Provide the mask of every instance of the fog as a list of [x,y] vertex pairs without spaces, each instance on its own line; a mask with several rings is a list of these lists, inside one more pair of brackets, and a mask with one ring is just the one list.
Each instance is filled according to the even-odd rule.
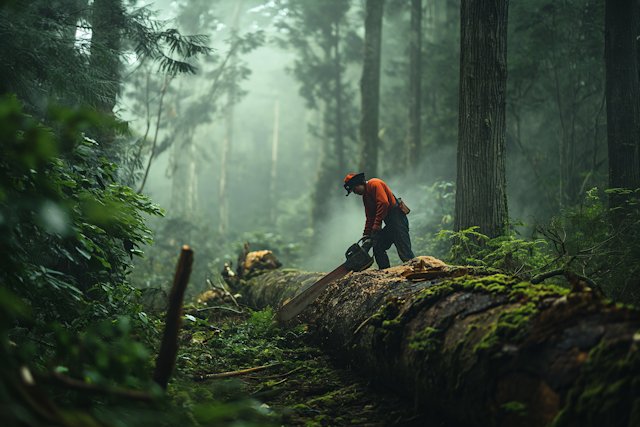
[[[272,249],[289,266],[328,272],[342,263],[346,249],[361,237],[365,218],[360,196],[344,197],[343,178],[349,172],[357,173],[360,96],[359,83],[362,70],[363,1],[339,3],[239,1],[185,2],[155,2],[158,18],[173,19],[182,34],[206,34],[213,52],[190,62],[199,69],[195,75],[174,76],[160,106],[163,76],[151,67],[146,70],[152,82],[150,113],[145,113],[145,69],[134,62],[121,92],[121,114],[139,138],[147,133],[142,159],[147,164],[158,111],[163,112],[156,145],[164,147],[153,159],[143,191],[168,212],[166,219],[151,219],[158,248],[146,248],[151,257],[164,246],[168,254],[180,244],[189,244],[205,257],[207,271],[215,273],[226,262],[233,261],[242,241],[251,241],[254,249]],[[389,2],[384,16],[381,65],[378,176],[412,209],[409,218],[415,255],[447,256],[448,242],[434,239],[437,231],[453,229],[453,201],[456,166],[459,47],[459,9],[451,2],[440,0],[426,5],[423,18],[422,135],[420,164],[415,169],[407,168],[408,35],[410,16],[406,2]],[[566,204],[580,201],[585,191],[577,191],[585,177],[558,171],[556,156],[559,131],[548,123],[557,121],[552,100],[546,106],[529,102],[515,91],[519,84],[531,83],[515,71],[509,77],[507,116],[507,157],[509,204],[511,220],[548,219]],[[334,31],[339,27],[339,56],[335,57],[335,46],[323,51],[322,24]],[[261,33],[262,41],[228,56],[231,43]],[[511,23],[509,59],[518,58],[521,36]],[[334,63],[340,63],[340,96],[336,94]],[[573,115],[591,115],[589,107],[575,107]],[[339,142],[342,137],[343,170],[339,170]],[[557,190],[557,177],[564,175],[565,190]],[[400,262],[393,247],[389,252],[392,265]],[[516,23],[523,11],[515,7],[512,20]],[[322,11],[316,18],[304,3]],[[588,184],[596,185],[601,176],[596,173]],[[203,100],[217,83],[215,95]],[[540,76],[540,89],[549,86]],[[151,132],[145,131],[150,116]]]

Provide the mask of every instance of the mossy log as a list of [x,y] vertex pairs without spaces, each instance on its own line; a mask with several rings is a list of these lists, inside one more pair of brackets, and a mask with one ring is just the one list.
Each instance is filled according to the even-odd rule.
[[[382,271],[372,270],[351,274],[331,284],[321,296],[289,324],[307,323],[312,336],[326,351],[335,352],[354,367],[368,373],[378,382],[415,399],[417,408],[440,411],[464,425],[490,426],[640,426],[640,310],[607,301],[576,279],[571,289],[526,283],[511,277],[471,268],[445,266],[452,277],[417,283],[410,283],[399,273],[422,258],[429,266],[443,266],[442,262],[429,257],[421,257],[402,266]],[[321,278],[323,273],[282,270],[260,275],[243,284],[245,300],[259,307],[277,307],[300,290]]]

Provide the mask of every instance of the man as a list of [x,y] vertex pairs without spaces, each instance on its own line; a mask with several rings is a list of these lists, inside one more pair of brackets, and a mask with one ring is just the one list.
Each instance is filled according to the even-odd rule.
[[[380,269],[390,268],[390,263],[386,252],[394,243],[401,261],[405,262],[414,258],[409,235],[409,224],[406,215],[400,208],[400,204],[389,188],[381,179],[373,178],[367,181],[363,173],[355,174],[351,173],[344,179],[344,187],[347,191],[347,196],[352,192],[363,197],[366,217],[365,227],[363,235],[366,239],[362,247],[367,251],[373,246],[375,259]],[[384,220],[385,227],[381,228]]]

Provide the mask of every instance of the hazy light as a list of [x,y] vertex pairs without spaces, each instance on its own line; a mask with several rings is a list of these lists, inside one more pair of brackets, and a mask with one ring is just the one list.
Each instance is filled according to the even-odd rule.
[[82,54],[90,54],[90,47],[92,35],[92,30],[86,21],[80,19],[77,23],[74,46],[79,49]]
[[39,216],[43,222],[44,227],[49,231],[55,233],[63,234],[67,231],[68,225],[67,219],[65,214],[58,205],[50,201],[47,201],[42,205]]
[[137,54],[136,56],[135,52],[128,52],[124,54],[124,56],[126,61],[129,65],[133,65],[137,60]]

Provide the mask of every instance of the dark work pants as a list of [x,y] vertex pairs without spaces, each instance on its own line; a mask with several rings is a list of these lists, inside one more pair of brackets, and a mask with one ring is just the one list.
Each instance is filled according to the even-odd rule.
[[409,224],[406,215],[396,210],[389,212],[384,220],[385,226],[376,234],[373,245],[373,250],[375,259],[380,269],[385,269],[390,267],[390,262],[386,252],[391,246],[395,244],[400,259],[405,262],[415,257],[411,249],[411,243],[409,235]]

